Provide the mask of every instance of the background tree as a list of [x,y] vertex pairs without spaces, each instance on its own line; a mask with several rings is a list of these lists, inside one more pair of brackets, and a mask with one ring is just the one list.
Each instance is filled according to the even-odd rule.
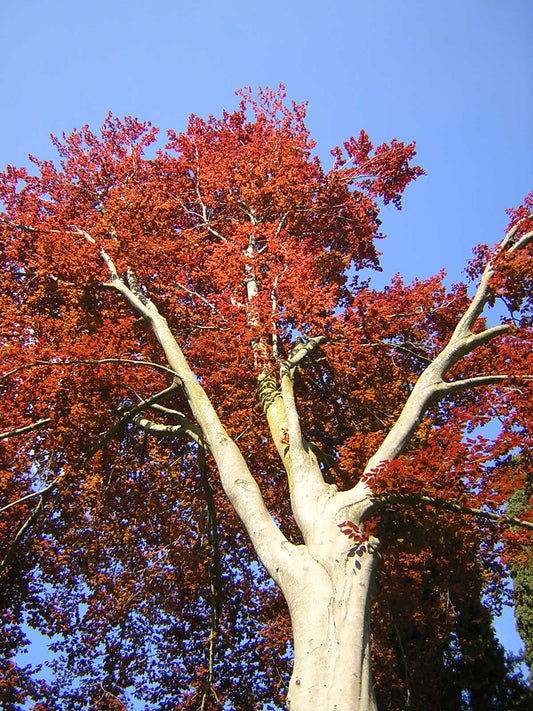
[[[508,564],[513,581],[513,597],[518,631],[524,643],[525,651],[525,660],[528,664],[530,685],[533,678],[533,566],[530,556],[532,551],[527,551],[525,556],[521,548],[517,552],[511,544],[511,549],[508,554]],[[528,499],[528,491],[518,490],[510,498],[508,502],[508,513],[512,516],[519,516]],[[511,462],[507,462],[512,466],[516,461],[516,457],[511,457]]]
[[[242,92],[240,109],[219,119],[192,117],[184,134],[169,133],[166,149],[149,155],[157,131],[133,119],[107,119],[99,137],[86,128],[55,140],[60,165],[34,159],[37,175],[10,166],[2,176],[2,381],[2,578],[5,612],[3,701],[15,709],[26,692],[53,708],[124,708],[128,688],[155,708],[254,708],[260,702],[282,704],[291,667],[290,708],[368,709],[376,706],[370,670],[370,613],[378,579],[382,589],[376,616],[375,657],[393,670],[377,678],[378,693],[392,709],[411,702],[413,682],[425,696],[412,660],[432,637],[432,661],[444,669],[450,638],[478,608],[481,589],[497,601],[502,572],[498,561],[503,505],[513,490],[526,487],[531,457],[531,200],[512,213],[506,238],[492,250],[480,246],[470,267],[475,293],[462,284],[446,288],[443,274],[407,285],[399,277],[377,292],[357,272],[379,266],[380,202],[399,205],[404,188],[422,172],[410,164],[415,148],[396,141],[374,148],[364,132],[333,151],[334,167],[326,172],[313,154],[303,106],[287,105],[282,91]],[[24,645],[22,623],[52,638],[54,681],[38,686],[14,662],[14,653]],[[498,299],[510,310],[501,323],[488,324],[481,314]],[[501,429],[492,440],[476,433],[491,419],[501,420]],[[520,466],[493,466],[520,449]],[[407,577],[416,591],[416,604],[401,596]],[[395,645],[404,670],[398,675],[389,655]],[[411,612],[410,625],[400,624],[394,608]],[[525,535],[526,523],[513,533],[515,547]],[[465,592],[464,573],[474,581],[473,592]]]
[[[402,550],[388,556],[378,574],[379,595],[373,613],[374,646],[373,651],[377,701],[380,709],[422,709],[434,704],[442,710],[527,709],[531,703],[531,695],[521,680],[512,659],[507,659],[503,647],[496,641],[490,613],[495,609],[494,599],[488,606],[483,600],[484,574],[479,562],[479,545],[468,523],[451,520],[440,512],[426,511],[424,516],[407,516],[404,511],[388,520],[380,539],[385,550],[394,550],[400,536]],[[438,529],[438,538],[431,534]]]

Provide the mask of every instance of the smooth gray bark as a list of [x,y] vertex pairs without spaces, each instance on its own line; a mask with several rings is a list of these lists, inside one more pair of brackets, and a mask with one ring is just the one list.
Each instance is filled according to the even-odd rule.
[[376,707],[372,683],[370,637],[370,614],[374,596],[374,579],[377,562],[376,551],[372,543],[353,548],[331,561],[327,567],[307,553],[298,567],[295,584],[285,592],[291,616],[294,639],[294,667],[288,694],[288,708],[292,711],[302,711],[310,709],[323,709],[327,711],[373,711]]

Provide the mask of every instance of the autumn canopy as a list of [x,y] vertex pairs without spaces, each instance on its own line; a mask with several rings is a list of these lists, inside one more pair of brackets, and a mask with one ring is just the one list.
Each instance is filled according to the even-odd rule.
[[[9,167],[0,176],[1,299],[0,536],[2,625],[0,698],[8,709],[22,709],[25,697],[47,709],[122,709],[140,698],[152,709],[253,709],[283,705],[293,665],[289,708],[305,709],[310,677],[323,675],[329,705],[338,697],[354,699],[346,709],[390,708],[403,709],[406,697],[439,708],[457,709],[476,672],[463,661],[485,655],[477,629],[490,629],[488,607],[500,605],[506,557],[527,564],[531,541],[529,529],[505,518],[506,502],[517,489],[526,493],[519,519],[531,522],[532,410],[533,201],[531,196],[485,239],[468,267],[469,283],[449,286],[443,274],[407,285],[398,275],[382,290],[374,290],[367,278],[379,265],[381,204],[400,205],[405,187],[423,173],[413,162],[415,147],[395,140],[374,148],[365,131],[332,151],[331,168],[321,165],[305,126],[305,107],[287,103],[283,91],[241,92],[239,110],[206,120],[192,116],[184,133],[169,132],[165,146],[155,151],[157,131],[146,122],[108,117],[98,135],[86,127],[54,141],[59,161],[32,160],[33,170]],[[45,636],[52,670],[34,670],[21,653],[33,629]],[[306,639],[324,634],[324,657],[310,665]],[[335,623],[309,631],[310,620],[326,615],[330,599]],[[349,688],[338,681],[345,664],[358,669]],[[355,601],[351,579],[366,593]],[[373,636],[367,627],[374,597]]]

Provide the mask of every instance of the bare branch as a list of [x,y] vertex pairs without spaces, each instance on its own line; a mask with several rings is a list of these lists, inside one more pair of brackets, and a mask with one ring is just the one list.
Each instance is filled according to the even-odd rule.
[[202,699],[201,709],[203,710],[211,692],[218,702],[218,700],[213,683],[214,675],[214,662],[216,647],[216,642],[218,638],[220,617],[222,606],[222,577],[221,562],[216,513],[216,508],[212,489],[209,479],[204,447],[200,440],[198,450],[198,462],[201,481],[207,505],[207,538],[212,551],[212,560],[208,568],[211,598],[211,619],[208,654],[208,685]]
[[281,276],[287,271],[288,265],[284,265],[282,271],[277,274],[274,279],[271,291],[271,317],[272,339],[272,348],[273,356],[276,362],[279,362],[278,340],[277,329],[278,311],[277,296],[276,292],[280,276]]
[[[59,481],[64,477],[63,473],[54,479],[49,485],[39,491],[31,493],[12,502],[0,509],[1,514],[13,506],[20,504],[36,497],[41,497],[35,510],[20,528],[3,560],[0,564],[0,576],[5,571],[13,558],[20,542],[38,518],[48,498],[53,491],[57,489]],[[181,387],[179,380],[175,377],[174,382],[166,389],[142,401],[137,405],[128,410],[121,420],[101,436],[89,451],[86,456],[88,460],[109,441],[124,424],[143,410],[171,394]],[[45,363],[43,365],[63,365],[63,363]],[[124,359],[112,359],[120,362]],[[20,428],[26,430],[29,428]]]
[[117,357],[116,358],[92,359],[60,360],[48,361],[37,360],[31,363],[19,366],[1,375],[0,380],[1,381],[21,371],[41,367],[67,367],[85,365],[122,364],[147,367],[152,368],[160,372],[168,374],[175,378],[179,378],[178,374],[170,368],[150,361],[146,361]]
[[498,256],[506,251],[513,252],[524,247],[530,242],[533,237],[533,233],[529,233],[520,238],[513,246],[511,243],[519,227],[520,221],[509,230],[495,252],[489,259],[481,277],[477,290],[469,306],[460,320],[453,334],[452,339],[464,337],[471,334],[475,323],[481,314],[486,304],[489,297],[489,283],[496,270],[495,263]]
[[131,282],[129,286],[119,277],[115,266],[110,256],[102,249],[100,253],[111,275],[111,282],[104,285],[120,293],[134,310],[139,313],[144,320],[151,324],[153,319],[159,313],[155,305],[144,296],[131,269],[128,267],[128,280]]
[[34,431],[42,428],[51,421],[51,418],[44,418],[34,423],[18,428],[6,431],[0,434],[0,440]]
[[367,344],[362,344],[371,346],[376,345],[384,346],[390,349],[399,351],[401,353],[405,353],[422,361],[426,363],[431,363],[431,359],[415,351],[410,349],[405,343],[401,344],[389,343],[385,341],[380,341],[378,342],[374,342]]
[[281,391],[285,412],[289,439],[292,456],[297,453],[301,455],[305,452],[301,430],[295,400],[293,383],[288,369],[283,365],[281,371]]
[[126,423],[131,421],[144,410],[149,408],[154,404],[167,397],[173,393],[181,387],[179,381],[175,379],[169,387],[147,398],[136,405],[128,409],[118,422],[114,424],[111,428],[101,435],[97,441],[89,451],[87,455],[90,458],[98,451],[104,447],[121,429]]
[[[246,528],[260,558],[274,578],[278,578],[277,570],[288,565],[292,557],[292,548],[268,511],[258,485],[251,474],[242,454],[236,444],[229,436],[221,422],[208,396],[191,369],[165,318],[160,313],[154,303],[143,304],[120,278],[114,278],[110,286],[121,294],[129,305],[147,321],[163,350],[172,374],[179,378],[195,419],[200,426],[204,439],[216,462],[223,488]],[[110,258],[106,263],[112,275],[117,273]]]
[[[508,376],[481,376],[451,383],[444,380],[447,373],[458,361],[478,347],[484,345],[493,339],[511,332],[515,328],[513,324],[503,324],[473,334],[473,329],[489,298],[489,283],[495,271],[495,259],[497,255],[508,249],[519,226],[515,225],[507,234],[495,254],[488,262],[484,270],[477,289],[469,305],[443,349],[427,366],[418,379],[400,415],[376,453],[369,461],[364,472],[368,473],[384,461],[389,461],[398,455],[408,443],[429,406],[442,396],[464,389],[503,382]],[[515,245],[525,246],[530,240],[523,237]]]
[[461,357],[472,351],[476,348],[487,343],[491,340],[516,330],[514,324],[510,323],[501,324],[470,335],[463,347],[459,351]]
[[447,395],[465,390],[483,386],[487,386],[496,384],[503,383],[511,378],[519,378],[525,380],[531,380],[533,376],[525,375],[518,376],[502,375],[488,375],[484,376],[477,376],[461,380],[441,383],[438,390],[440,394]]
[[188,437],[199,444],[203,441],[201,430],[193,425],[187,418],[183,417],[184,423],[177,425],[173,425],[157,423],[143,417],[138,416],[133,420],[145,433],[160,437]]
[[38,233],[39,231],[38,229],[31,226],[20,224],[13,224],[9,222],[2,218],[0,218],[0,224],[6,227],[13,229],[19,229],[17,230],[33,233]]
[[327,337],[323,335],[310,338],[306,343],[298,343],[296,347],[292,349],[288,359],[285,364],[292,371],[296,366],[300,362],[322,343],[326,341]]
[[203,200],[200,189],[200,164],[198,150],[195,145],[195,151],[197,168],[197,172],[195,175],[196,182],[195,187],[197,197],[202,211],[201,218],[204,226],[208,231],[212,235],[224,242],[227,242],[226,238],[224,237],[211,227],[209,221],[207,208]]
[[109,256],[104,249],[101,249],[100,253],[104,262],[108,268],[109,272],[110,272],[112,281],[119,278],[119,277],[114,264],[112,260]]
[[179,419],[186,417],[183,413],[177,410],[170,408],[157,404],[151,404],[150,409],[172,417],[176,417]]
[[56,488],[58,483],[62,476],[60,475],[44,488],[40,490],[26,495],[0,508],[0,514],[6,511],[12,507],[25,502],[26,501],[39,496],[43,496],[50,493]]
[[209,300],[199,293],[186,287],[186,286],[176,281],[176,286],[184,291],[189,294],[195,296],[201,300],[215,313],[220,316],[224,323],[228,321]]
[[281,393],[283,400],[291,449],[293,454],[297,452],[301,454],[308,452],[308,448],[305,446],[301,431],[294,392],[293,379],[294,370],[299,363],[313,350],[326,340],[326,336],[319,336],[310,339],[305,343],[300,339],[290,352],[288,359],[280,364]]
[[516,243],[510,247],[508,251],[511,253],[519,250],[523,248],[533,241],[533,230],[523,235],[523,236],[518,239]]
[[292,211],[291,207],[282,215],[282,217],[276,229],[275,236],[277,238],[280,232],[283,228],[285,224],[288,217]]
[[92,236],[88,233],[85,230],[81,229],[75,225],[72,225],[73,233],[81,236],[89,242],[91,244],[95,246],[96,242]]
[[42,511],[47,500],[53,491],[57,488],[57,484],[60,476],[44,490],[37,494],[40,498],[36,508],[19,529],[12,543],[3,559],[0,563],[0,578],[5,574],[16,553],[19,544],[32,526],[38,518]]
[[292,349],[288,360],[279,362],[281,387],[280,389],[272,372],[262,372],[258,379],[258,388],[259,398],[264,410],[272,438],[287,474],[292,508],[296,522],[306,541],[311,536],[317,513],[317,502],[320,495],[325,493],[328,487],[324,480],[314,449],[304,438],[301,431],[294,392],[293,379],[294,371],[298,364],[320,344],[326,340],[326,336],[317,336],[306,343],[300,342]]
[[302,435],[294,392],[293,373],[295,367],[319,342],[314,343],[300,344],[298,350],[293,349],[291,357],[280,365],[281,399],[275,396],[271,401],[266,412],[269,427],[287,474],[292,508],[295,521],[303,536],[305,542],[310,543],[316,536],[317,531],[316,524],[322,498],[328,494],[330,487],[325,481],[314,450],[308,444]]
[[129,288],[132,293],[140,300],[142,304],[146,306],[149,301],[144,294],[135,274],[132,268],[128,266],[127,269],[127,279]]

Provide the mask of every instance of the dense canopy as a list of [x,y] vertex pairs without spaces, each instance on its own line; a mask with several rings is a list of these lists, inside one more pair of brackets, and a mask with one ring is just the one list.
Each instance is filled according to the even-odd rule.
[[[305,125],[305,107],[287,103],[283,91],[241,92],[240,108],[219,118],[191,118],[184,133],[168,132],[166,147],[155,150],[157,131],[147,123],[109,116],[98,135],[86,127],[55,140],[59,162],[32,160],[34,171],[9,166],[0,177],[1,272],[0,529],[3,676],[0,696],[7,709],[22,709],[26,694],[45,708],[129,708],[136,696],[152,709],[267,708],[283,703],[292,662],[291,625],[284,598],[256,558],[268,559],[221,478],[214,433],[207,428],[186,378],[168,355],[163,320],[258,485],[272,520],[291,544],[310,545],[294,460],[298,442],[317,463],[324,482],[348,493],[359,485],[368,502],[362,520],[335,518],[335,527],[350,556],[374,537],[382,541],[372,643],[376,692],[382,708],[401,709],[409,701],[453,710],[476,698],[477,666],[493,641],[485,600],[496,609],[501,601],[506,557],[527,564],[531,543],[529,530],[505,520],[506,503],[515,490],[526,492],[519,518],[531,521],[532,397],[533,200],[512,211],[505,238],[497,224],[490,239],[497,247],[479,246],[468,269],[469,283],[448,285],[444,273],[408,284],[398,275],[382,290],[373,289],[367,275],[379,266],[381,204],[401,205],[403,189],[423,171],[412,164],[415,146],[395,140],[374,148],[364,131],[332,151],[332,168],[322,166]],[[31,669],[20,654],[32,629],[50,639],[52,673]],[[414,415],[423,382],[427,398]],[[288,420],[274,419],[282,400]],[[443,364],[436,381],[432,364]]]

